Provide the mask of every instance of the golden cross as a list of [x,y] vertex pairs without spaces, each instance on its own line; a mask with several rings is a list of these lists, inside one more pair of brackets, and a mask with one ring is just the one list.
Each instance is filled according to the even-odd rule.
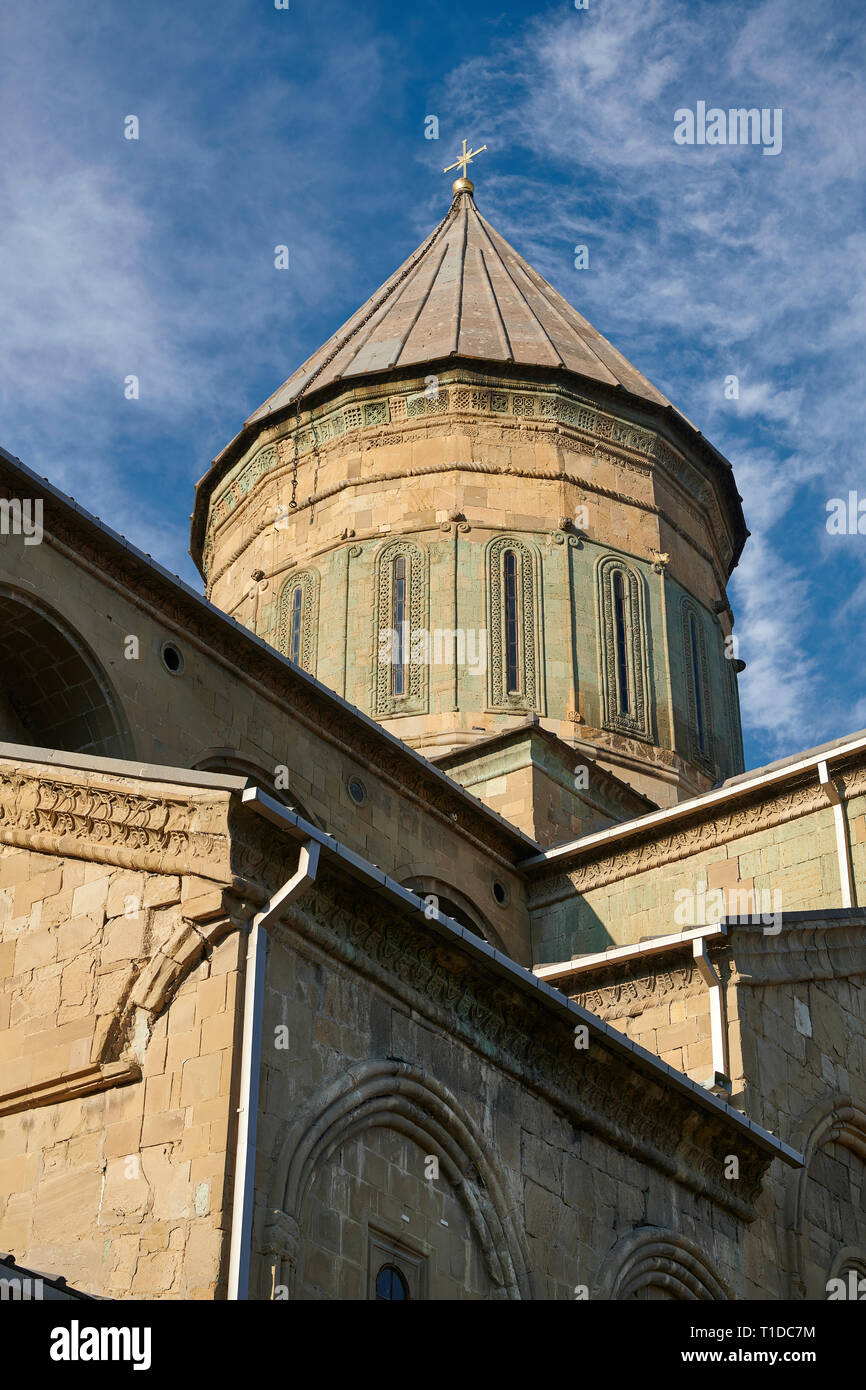
[[443,170],[444,174],[458,167],[462,167],[462,177],[466,179],[467,175],[466,171],[468,163],[476,156],[487,149],[486,145],[477,150],[467,150],[467,141],[463,138],[462,145],[462,154],[455,163]]

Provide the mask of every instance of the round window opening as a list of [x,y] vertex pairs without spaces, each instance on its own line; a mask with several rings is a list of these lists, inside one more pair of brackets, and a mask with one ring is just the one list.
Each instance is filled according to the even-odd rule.
[[356,805],[363,805],[367,800],[367,792],[364,784],[358,777],[350,777],[347,783],[347,789],[350,797]]
[[161,654],[163,663],[166,669],[173,675],[179,675],[183,672],[184,666],[183,656],[178,648],[173,643],[165,643],[162,648]]
[[492,895],[498,906],[503,907],[508,904],[510,897],[509,891],[506,885],[497,879],[493,879],[491,886]]
[[376,1285],[376,1301],[408,1300],[409,1295],[407,1282],[399,1269],[393,1265],[385,1265],[377,1272]]

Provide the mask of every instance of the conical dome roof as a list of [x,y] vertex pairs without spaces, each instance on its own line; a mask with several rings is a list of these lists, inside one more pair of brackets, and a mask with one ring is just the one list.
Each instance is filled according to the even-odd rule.
[[375,293],[248,419],[233,440],[218,454],[197,486],[191,533],[191,554],[200,565],[210,496],[220,480],[261,432],[326,390],[347,386],[393,371],[419,375],[452,359],[527,370],[567,372],[604,390],[620,390],[680,431],[719,474],[735,522],[737,556],[747,535],[730,464],[677,408],[576,310],[479,214],[470,190],[459,189],[446,216],[423,243]]
[[461,191],[436,229],[371,298],[250,417],[246,425],[257,424],[309,392],[383,370],[418,367],[451,356],[530,367],[563,368],[610,387],[620,387],[657,406],[669,406],[669,401],[564,299],[479,213],[471,193]]

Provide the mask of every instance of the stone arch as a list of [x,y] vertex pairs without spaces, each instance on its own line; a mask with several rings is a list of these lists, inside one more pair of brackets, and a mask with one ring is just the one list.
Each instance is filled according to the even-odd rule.
[[487,917],[472,900],[459,890],[437,876],[422,874],[403,879],[401,886],[423,898],[431,894],[438,898],[440,909],[444,914],[452,917],[461,925],[478,934],[496,949],[508,954],[499,934],[490,923]]
[[[805,1116],[791,1142],[804,1155],[805,1163],[795,1174],[788,1193],[787,1222],[791,1242],[792,1298],[808,1299],[807,1258],[810,1240],[807,1204],[810,1170],[814,1160],[821,1151],[836,1144],[847,1149],[866,1163],[866,1109],[850,1095],[837,1095],[823,1101]],[[841,1252],[837,1251],[831,1269],[839,1262]]]
[[645,1226],[637,1228],[620,1239],[609,1252],[598,1275],[594,1297],[607,1300],[620,1301],[648,1296],[650,1289],[655,1289],[665,1296],[680,1300],[711,1301],[727,1301],[731,1296],[725,1285],[713,1271],[707,1258],[697,1245],[678,1233],[656,1227]]
[[194,770],[228,774],[245,778],[288,808],[293,810],[318,827],[322,828],[320,819],[311,813],[296,796],[291,788],[278,788],[275,783],[275,768],[268,768],[264,763],[254,759],[233,748],[211,748],[193,766]]
[[113,758],[132,758],[135,754],[129,726],[113,686],[90,648],[54,609],[19,590],[4,584],[0,585],[0,645],[15,658],[5,662],[0,682],[0,725],[5,739],[40,747]]
[[[601,717],[604,728],[647,739],[653,738],[653,717],[650,673],[649,628],[647,618],[647,601],[643,576],[619,554],[604,554],[596,562],[596,590],[600,689],[602,706]],[[626,609],[625,662],[628,674],[629,699],[627,712],[621,708],[617,675],[617,644],[615,618],[614,583],[617,575],[622,581]]]
[[829,1278],[844,1278],[850,1271],[854,1271],[859,1279],[866,1281],[866,1246],[846,1246],[839,1250],[833,1260],[828,1273]]
[[518,1299],[528,1296],[528,1259],[522,1232],[513,1213],[514,1205],[498,1175],[495,1160],[460,1103],[443,1085],[408,1062],[385,1059],[365,1061],[319,1088],[305,1104],[285,1138],[274,1165],[263,1242],[267,1265],[261,1293],[270,1298],[275,1284],[287,1285],[292,1297],[295,1265],[298,1258],[305,1198],[319,1168],[340,1145],[374,1127],[394,1130],[421,1145],[425,1153],[435,1155],[466,1213],[479,1244],[496,1299]]
[[[488,674],[488,700],[493,709],[533,710],[543,714],[543,632],[541,574],[540,558],[537,547],[512,535],[500,535],[487,542],[485,549],[485,587],[489,651]],[[505,613],[504,560],[508,551],[514,552],[518,560],[517,601],[519,620],[519,663],[522,688],[519,693],[510,694],[507,688],[505,650]]]

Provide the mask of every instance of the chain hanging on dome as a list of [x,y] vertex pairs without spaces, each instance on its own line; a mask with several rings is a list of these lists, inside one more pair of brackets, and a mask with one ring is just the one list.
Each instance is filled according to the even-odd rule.
[[298,438],[300,422],[300,398],[298,398],[295,403],[294,454],[292,468],[292,487],[290,503],[290,509],[297,509],[298,456]]

